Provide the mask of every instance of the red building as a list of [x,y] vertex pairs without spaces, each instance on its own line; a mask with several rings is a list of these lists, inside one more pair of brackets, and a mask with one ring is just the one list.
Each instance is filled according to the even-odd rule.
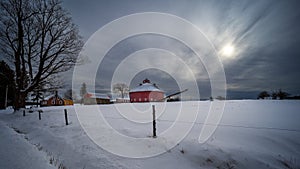
[[165,94],[164,96],[164,91],[160,90],[156,85],[151,83],[150,80],[146,79],[145,79],[142,84],[141,84],[137,87],[129,91],[130,102],[152,102],[163,101]]
[[73,101],[72,100],[63,98],[57,94],[57,93],[56,91],[54,95],[51,95],[45,98],[40,102],[40,104],[41,108],[43,106],[60,106],[69,105],[73,105]]

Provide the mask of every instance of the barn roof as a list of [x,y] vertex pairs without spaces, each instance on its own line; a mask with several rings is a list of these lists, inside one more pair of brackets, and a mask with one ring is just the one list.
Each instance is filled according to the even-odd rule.
[[145,79],[141,85],[135,88],[130,90],[130,92],[135,92],[148,91],[152,91],[165,92],[161,90],[154,84],[150,83],[151,82],[147,79]]
[[97,98],[106,99],[110,99],[108,95],[107,94],[93,93],[86,93],[85,96],[85,98]]

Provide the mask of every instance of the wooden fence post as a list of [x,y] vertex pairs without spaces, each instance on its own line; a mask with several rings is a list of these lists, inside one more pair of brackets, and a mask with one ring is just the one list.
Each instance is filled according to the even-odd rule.
[[23,116],[25,116],[25,110],[23,110]]
[[65,118],[65,122],[67,126],[68,124],[68,120],[67,113],[67,109],[64,109]]
[[41,120],[41,111],[39,110],[38,112],[39,116],[39,120]]
[[156,126],[155,113],[155,105],[152,105],[153,113],[153,138],[154,138],[158,137],[156,135]]

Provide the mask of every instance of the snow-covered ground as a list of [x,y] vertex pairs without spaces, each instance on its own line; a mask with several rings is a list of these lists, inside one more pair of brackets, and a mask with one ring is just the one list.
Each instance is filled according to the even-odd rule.
[[[176,113],[182,105],[182,113],[188,113],[192,108],[199,104],[199,112],[196,122],[188,135],[178,144],[173,148],[160,155],[149,158],[142,158],[136,159],[117,156],[103,149],[91,140],[81,126],[73,106],[59,107],[43,107],[42,119],[39,121],[37,111],[31,113],[27,112],[24,118],[22,111],[14,113],[10,110],[0,111],[0,168],[12,169],[21,168],[63,168],[72,169],[113,168],[128,168],[132,169],[145,168],[176,168],[180,169],[199,168],[222,168],[226,169],[235,168],[300,168],[300,101],[252,100],[242,100],[240,101],[226,101],[223,117],[216,131],[206,143],[202,144],[198,143],[198,138],[211,103],[208,101],[167,103],[168,107],[157,121],[157,128],[158,140],[167,128],[172,127],[172,123],[176,118]],[[144,111],[151,116],[151,104],[116,104],[114,105],[104,105],[78,106],[81,111],[91,117],[91,110],[96,107],[102,112],[106,120],[114,129],[123,134],[131,137],[152,139],[152,123],[141,124],[128,121],[123,115],[132,113],[132,106],[138,111]],[[70,125],[65,126],[64,109],[68,110]],[[158,115],[160,108],[160,103],[156,103]],[[184,125],[190,123],[186,121],[179,121]],[[149,147],[143,151],[150,151],[151,147]],[[113,143],[118,140],[107,140]],[[118,111],[123,111],[121,116]],[[136,149],[142,148],[137,145]]]

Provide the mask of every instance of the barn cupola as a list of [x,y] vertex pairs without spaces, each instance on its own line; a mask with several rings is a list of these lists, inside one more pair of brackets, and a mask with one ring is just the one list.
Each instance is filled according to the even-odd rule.
[[150,83],[150,80],[146,78],[147,79],[143,80],[143,84],[148,83]]

